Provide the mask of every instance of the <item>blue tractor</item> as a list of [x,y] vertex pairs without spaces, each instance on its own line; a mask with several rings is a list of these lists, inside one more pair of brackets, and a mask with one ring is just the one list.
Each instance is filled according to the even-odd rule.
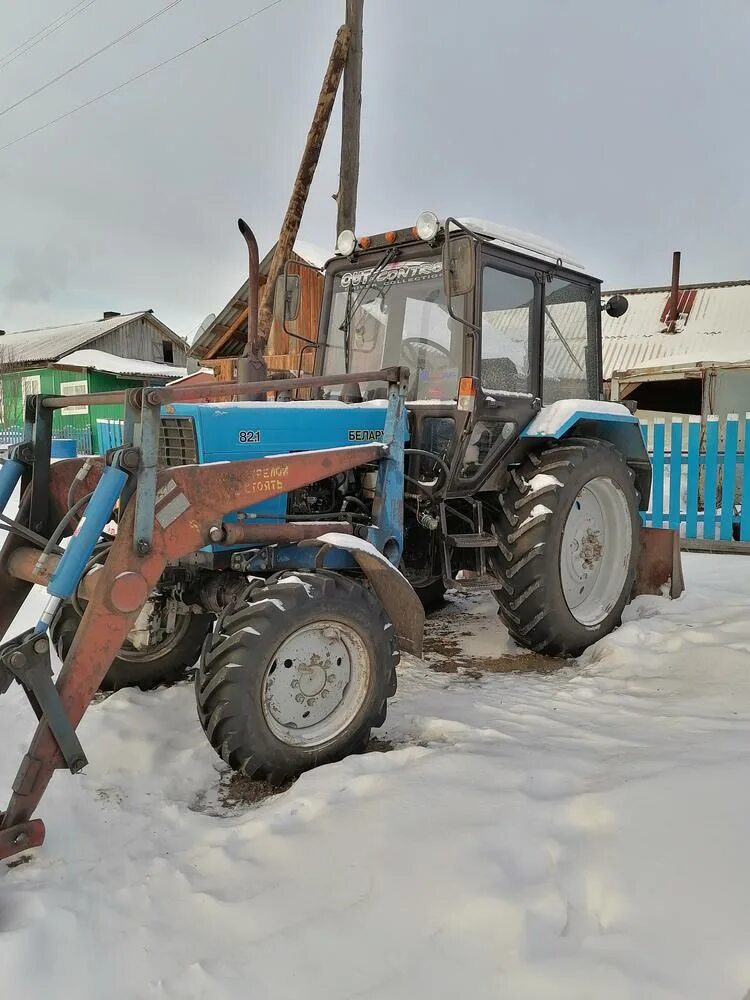
[[[48,463],[52,413],[66,398],[34,397],[27,402],[28,437],[0,471],[0,508],[22,478],[25,496],[0,557],[0,627],[4,632],[32,583],[47,584],[51,601],[37,628],[0,647],[0,692],[14,679],[24,684],[41,721],[0,828],[0,858],[18,836],[40,841],[31,814],[54,766],[78,770],[86,760],[73,730],[98,686],[150,685],[178,678],[198,660],[195,682],[198,716],[212,747],[234,770],[275,782],[365,747],[372,729],[384,723],[401,650],[420,653],[424,613],[451,587],[491,591],[512,637],[529,650],[573,656],[618,626],[642,560],[644,586],[656,591],[669,577],[680,586],[673,537],[651,544],[639,517],[650,493],[651,468],[636,418],[625,406],[602,401],[600,282],[559,249],[480,220],[444,220],[423,212],[414,227],[361,238],[345,231],[328,266],[312,376],[268,379],[260,366],[257,338],[257,281],[251,281],[250,335],[234,402],[191,401],[227,395],[228,385],[134,390],[126,394],[123,446],[102,460]],[[298,312],[299,278],[284,272],[276,290],[276,315],[285,328]],[[48,633],[65,664],[55,687],[50,679]],[[617,295],[603,308],[621,316],[628,303]]]

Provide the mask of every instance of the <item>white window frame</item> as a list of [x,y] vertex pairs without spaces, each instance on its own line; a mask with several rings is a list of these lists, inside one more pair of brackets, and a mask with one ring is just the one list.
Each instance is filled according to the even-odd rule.
[[[61,382],[60,387],[60,393],[64,396],[71,396],[82,395],[88,393],[88,381],[85,377],[82,379],[73,381]],[[62,408],[60,412],[63,415],[84,415],[89,413],[88,405],[73,405]]]
[[39,394],[41,393],[41,375],[21,376],[21,394],[22,398],[21,417],[21,423],[24,422],[26,410],[26,400],[28,396]]

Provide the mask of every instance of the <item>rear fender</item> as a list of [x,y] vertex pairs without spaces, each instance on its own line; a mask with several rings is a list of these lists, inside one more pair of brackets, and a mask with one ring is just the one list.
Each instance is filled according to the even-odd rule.
[[640,510],[647,509],[651,488],[651,464],[637,417],[621,404],[602,401],[584,400],[561,400],[542,409],[520,435],[528,444],[535,440],[551,440],[560,441],[572,437],[606,441],[618,449],[635,473],[637,487],[640,497]]

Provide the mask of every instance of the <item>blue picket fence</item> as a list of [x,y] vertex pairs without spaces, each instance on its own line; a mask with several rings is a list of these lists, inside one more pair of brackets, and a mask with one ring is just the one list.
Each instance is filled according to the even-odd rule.
[[[70,439],[75,440],[78,454],[88,455],[92,454],[92,436],[90,427],[78,427],[64,426],[53,430],[54,439]],[[9,426],[0,426],[0,448],[4,451],[10,446],[21,442],[24,438],[24,428],[20,425],[11,425]]]
[[653,466],[653,484],[649,509],[643,516],[644,524],[678,530],[685,538],[745,542],[750,542],[750,452],[746,446],[747,434],[750,430],[750,413],[741,418],[733,414],[723,420],[711,415],[702,426],[699,416],[686,420],[672,419],[668,432],[663,419],[640,425]]
[[97,434],[100,454],[105,454],[108,450],[122,446],[123,428],[123,421],[111,419],[97,419],[96,423],[97,427]]

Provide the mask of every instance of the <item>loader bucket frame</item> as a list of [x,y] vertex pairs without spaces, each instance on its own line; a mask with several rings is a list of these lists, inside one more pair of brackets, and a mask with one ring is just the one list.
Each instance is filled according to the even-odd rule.
[[[104,482],[107,468],[117,468],[130,473],[121,497],[118,532],[102,567],[84,579],[88,605],[55,685],[41,689],[58,717],[41,709],[40,698],[28,692],[40,722],[20,766],[6,812],[0,814],[0,860],[43,843],[45,832],[43,821],[32,817],[55,770],[67,767],[75,771],[86,761],[65,748],[62,734],[74,732],[144,604],[168,564],[209,544],[211,529],[221,525],[223,515],[369,462],[388,461],[397,419],[403,409],[408,370],[395,368],[353,375],[350,380],[389,383],[388,411],[383,442],[228,463],[162,468],[157,467],[159,421],[162,405],[226,394],[226,385],[131,390],[121,396],[125,406],[124,445],[104,463],[95,459],[82,482],[82,490]],[[44,584],[49,575],[35,573],[32,564],[40,549],[28,546],[28,532],[19,540],[18,534],[42,506],[35,485],[38,454],[42,457],[40,478],[45,484],[47,508],[34,523],[44,530],[64,512],[71,484],[84,464],[83,460],[60,463],[50,469],[48,447],[34,450],[35,424],[24,454],[33,472],[25,490],[15,534],[10,532],[0,557],[0,586],[8,585],[0,622],[5,630],[28,593],[31,579]],[[376,592],[387,595],[387,609],[406,648],[420,649],[423,618],[418,598],[396,568],[378,558]],[[262,387],[267,391],[342,384],[346,375],[269,381]],[[69,404],[69,398],[41,397],[30,402],[49,431],[53,409]],[[104,393],[80,397],[83,403],[99,404]],[[4,690],[2,652],[8,645],[0,648],[0,691]],[[232,389],[240,396],[251,387],[239,384]]]

